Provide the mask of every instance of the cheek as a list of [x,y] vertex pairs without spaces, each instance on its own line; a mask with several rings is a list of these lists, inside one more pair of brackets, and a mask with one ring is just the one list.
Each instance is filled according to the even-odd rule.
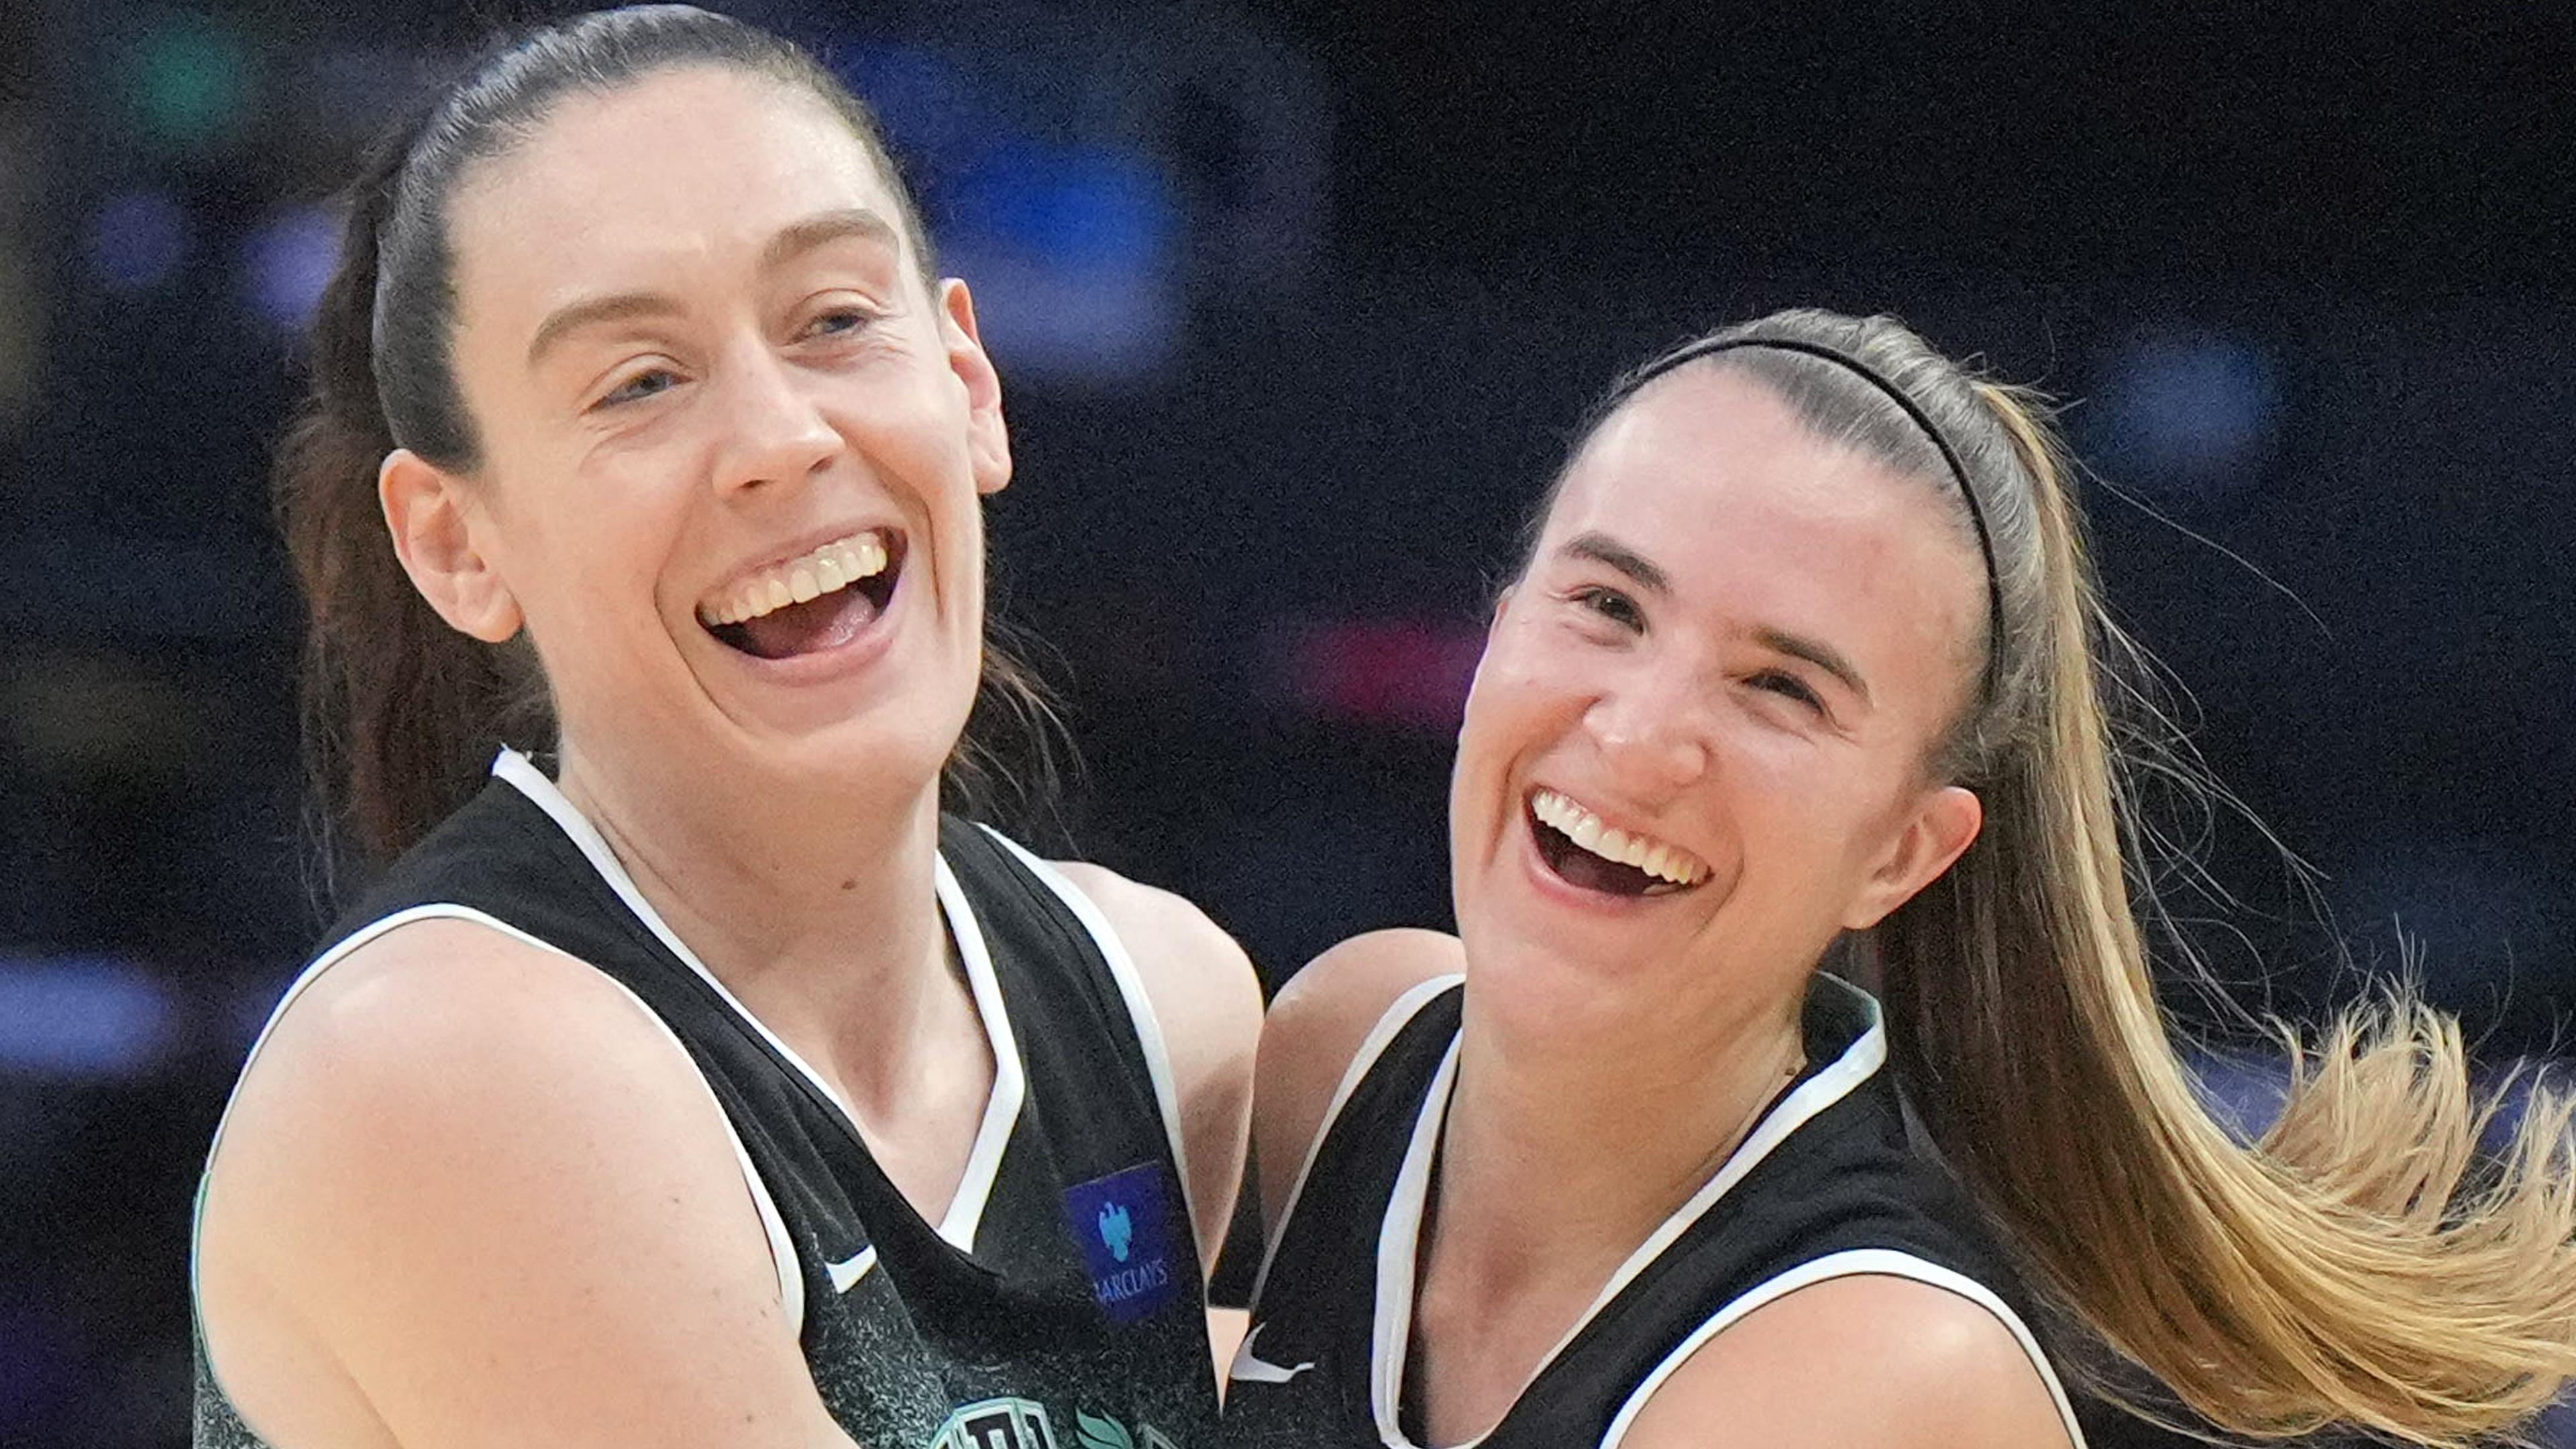
[[1527,770],[1579,728],[1590,692],[1579,672],[1580,660],[1567,658],[1527,627],[1514,627],[1508,620],[1492,636],[1471,683],[1459,734],[1452,794],[1452,823],[1465,831],[1490,832],[1518,805],[1508,797],[1516,783],[1514,770]]
[[1460,732],[1459,757],[1463,769],[1468,762],[1503,761],[1556,731],[1565,717],[1579,717],[1580,688],[1565,661],[1551,660],[1542,640],[1531,637],[1534,631],[1507,621],[1493,633],[1471,681]]
[[502,569],[533,633],[576,671],[584,661],[645,654],[642,638],[667,636],[660,587],[683,521],[673,503],[674,490],[630,469],[571,476],[519,490],[499,529],[505,541]]

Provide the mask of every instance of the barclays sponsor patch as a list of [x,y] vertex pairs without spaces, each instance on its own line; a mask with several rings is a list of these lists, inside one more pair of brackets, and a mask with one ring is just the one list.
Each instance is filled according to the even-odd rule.
[[1099,1305],[1111,1321],[1123,1324],[1139,1322],[1171,1300],[1184,1278],[1176,1252],[1188,1239],[1176,1230],[1167,1176],[1161,1164],[1148,1162],[1074,1186],[1062,1194],[1068,1224],[1085,1257]]

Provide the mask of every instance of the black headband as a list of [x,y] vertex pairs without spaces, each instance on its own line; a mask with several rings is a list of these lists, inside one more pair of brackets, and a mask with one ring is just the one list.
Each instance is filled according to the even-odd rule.
[[1994,548],[1982,507],[1959,456],[1925,411],[1893,382],[1852,355],[1827,345],[1799,339],[1753,336],[1714,338],[1688,345],[1645,366],[1628,379],[1613,402],[1613,406],[1633,396],[1651,381],[1688,363],[1729,350],[1758,347],[1798,353],[1835,364],[1868,382],[1898,406],[1933,444],[1950,471],[1968,510],[1984,566],[1989,602],[1989,651],[1981,685],[1986,698],[1993,698],[2002,664],[2002,623],[2003,603]]

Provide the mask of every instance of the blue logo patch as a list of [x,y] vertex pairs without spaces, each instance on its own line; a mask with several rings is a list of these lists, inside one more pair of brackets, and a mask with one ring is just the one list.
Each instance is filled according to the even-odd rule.
[[1062,1194],[1068,1224],[1081,1247],[1093,1283],[1095,1299],[1111,1322],[1128,1324],[1143,1320],[1172,1299],[1183,1279],[1174,1252],[1175,1242],[1186,1242],[1185,1235],[1175,1234],[1166,1174],[1160,1164],[1148,1162],[1072,1187]]

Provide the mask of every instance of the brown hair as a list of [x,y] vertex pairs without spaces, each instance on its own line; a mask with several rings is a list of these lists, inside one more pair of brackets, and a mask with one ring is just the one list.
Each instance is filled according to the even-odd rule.
[[[583,15],[504,42],[373,151],[350,189],[341,264],[324,291],[313,326],[309,393],[283,444],[274,480],[275,506],[310,610],[302,688],[308,754],[326,830],[346,817],[364,854],[378,864],[400,853],[474,790],[499,745],[550,748],[556,730],[544,682],[525,638],[493,648],[449,628],[418,594],[398,561],[379,507],[376,476],[385,455],[402,446],[449,470],[474,467],[480,447],[452,370],[453,293],[446,208],[466,167],[519,145],[566,95],[614,91],[656,71],[694,65],[734,68],[814,95],[848,124],[894,193],[926,282],[934,266],[917,210],[864,105],[805,51],[759,28],[685,5],[652,5]],[[943,797],[962,809],[984,804],[999,789],[1041,796],[1054,778],[1055,711],[1036,677],[994,641],[1002,626],[988,618],[982,678],[970,727],[943,776]]]
[[[2172,1418],[2118,1361],[2147,1369],[2190,1411],[2225,1432],[2276,1438],[2341,1422],[2422,1445],[2461,1445],[2527,1418],[2576,1373],[2576,1171],[2568,1102],[2536,1092],[2504,1154],[2482,1162],[2476,1147],[2497,1107],[2472,1101],[2458,1025],[2393,988],[2380,1006],[2345,1013],[2310,1044],[2282,1028],[2292,1082],[2286,1110],[2258,1143],[2238,1143],[2205,1110],[2154,994],[2140,914],[2156,914],[2137,799],[2143,777],[2171,777],[2183,753],[2125,744],[2160,719],[2120,720],[2145,704],[2145,656],[2105,614],[2063,452],[2030,396],[1976,378],[1892,320],[1792,310],[1709,337],[1781,338],[1852,356],[1905,392],[1961,460],[1958,482],[1917,423],[1851,369],[1780,348],[1740,347],[1687,365],[1736,369],[1773,387],[1812,429],[1953,494],[1971,486],[1992,539],[1999,618],[1990,689],[1969,704],[1929,761],[1933,778],[1972,786],[1984,804],[1984,831],[1954,866],[1870,933],[1884,975],[1892,1060],[1942,1154],[2000,1225],[2045,1297],[2116,1356],[2078,1352],[2074,1366],[2096,1389],[2148,1416]],[[1594,414],[1593,426],[1636,390],[1623,383]],[[1952,496],[1958,531],[1969,538],[1967,504]]]

